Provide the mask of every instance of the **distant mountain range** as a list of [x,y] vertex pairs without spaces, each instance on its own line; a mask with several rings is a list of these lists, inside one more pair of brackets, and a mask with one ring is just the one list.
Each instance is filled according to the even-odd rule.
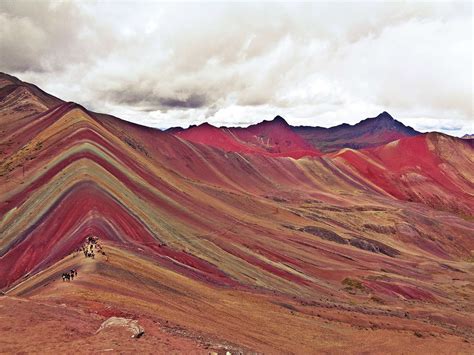
[[223,127],[217,128],[207,123],[197,126],[192,126],[186,129],[178,128],[172,128],[167,131],[180,137],[195,142],[210,145],[230,151],[263,152],[275,156],[284,155],[296,157],[332,152],[345,148],[359,149],[379,146],[401,138],[419,135],[419,132],[394,119],[390,114],[384,112],[375,117],[366,119],[354,125],[344,124],[329,128],[304,126],[291,126],[281,116],[277,116],[271,121],[265,121],[245,128]]

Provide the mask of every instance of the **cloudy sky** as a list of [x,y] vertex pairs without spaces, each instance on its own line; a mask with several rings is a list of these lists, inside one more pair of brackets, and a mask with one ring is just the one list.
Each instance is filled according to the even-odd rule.
[[474,133],[473,102],[473,11],[471,2],[384,2],[287,3],[175,3],[112,1],[88,2],[60,1],[4,1],[0,3],[0,70],[36,84],[47,91],[66,100],[75,101],[93,110],[110,113],[131,121],[154,127],[186,126],[207,121],[215,125],[247,125],[282,114],[291,125],[331,126],[345,122],[353,123],[386,110],[399,120],[421,131],[439,130],[454,135]]

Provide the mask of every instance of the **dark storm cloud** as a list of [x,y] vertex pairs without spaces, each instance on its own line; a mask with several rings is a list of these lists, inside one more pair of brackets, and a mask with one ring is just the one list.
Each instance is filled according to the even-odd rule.
[[192,94],[187,97],[183,99],[173,98],[159,98],[160,104],[168,108],[200,108],[205,106],[207,102],[205,95]]
[[151,91],[141,90],[136,91],[136,90],[129,88],[127,90],[121,91],[115,91],[104,92],[103,94],[107,99],[119,104],[124,104],[130,106],[134,106],[143,111],[152,112],[150,111],[175,109],[200,108],[207,106],[209,104],[205,94],[192,93],[186,94],[179,94],[174,97],[166,97],[153,94]]

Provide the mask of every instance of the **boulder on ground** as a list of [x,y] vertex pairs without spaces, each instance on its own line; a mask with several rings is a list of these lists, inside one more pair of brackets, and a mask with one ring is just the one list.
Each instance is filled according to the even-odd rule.
[[105,329],[112,327],[120,327],[124,328],[128,330],[132,333],[132,338],[140,338],[144,333],[144,328],[138,324],[138,321],[136,320],[120,317],[111,317],[104,321],[101,325],[99,329],[97,330],[96,334],[100,332]]

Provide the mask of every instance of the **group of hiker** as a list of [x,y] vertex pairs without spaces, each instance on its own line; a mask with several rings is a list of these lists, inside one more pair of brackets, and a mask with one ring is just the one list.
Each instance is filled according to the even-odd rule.
[[94,236],[90,236],[86,238],[85,242],[80,249],[84,254],[85,258],[90,257],[94,259],[95,257],[95,253],[93,248],[98,249],[98,238]]
[[[74,251],[73,256],[82,251],[84,255],[84,257],[89,258],[95,259],[96,253],[100,254],[106,257],[106,261],[108,261],[108,257],[99,242],[99,238],[93,235],[86,237],[84,242],[82,246]],[[74,279],[77,275],[77,269],[71,269],[70,271],[62,274],[63,281],[70,281]]]
[[84,256],[84,257],[89,258],[95,259],[96,254],[100,254],[107,257],[108,260],[108,258],[100,243],[99,242],[99,238],[95,236],[92,235],[87,237],[83,245],[75,251],[74,255],[79,252],[83,252]]
[[69,281],[74,280],[74,277],[77,277],[77,270],[75,269],[71,269],[70,271],[62,274],[62,278],[63,282],[65,281]]

